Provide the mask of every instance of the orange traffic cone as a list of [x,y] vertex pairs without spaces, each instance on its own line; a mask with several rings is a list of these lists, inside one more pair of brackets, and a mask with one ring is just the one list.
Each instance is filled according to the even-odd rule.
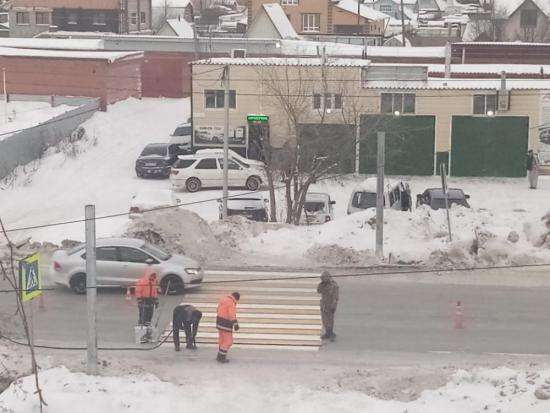
[[461,301],[457,301],[455,308],[454,317],[454,328],[457,329],[463,329],[464,327],[463,309],[462,308]]
[[126,296],[125,294],[125,299],[128,303],[129,302],[132,300],[132,296],[130,287],[127,287]]

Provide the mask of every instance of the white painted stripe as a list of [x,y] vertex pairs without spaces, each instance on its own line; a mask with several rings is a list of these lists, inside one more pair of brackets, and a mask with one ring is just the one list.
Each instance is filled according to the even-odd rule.
[[[274,309],[297,310],[320,310],[320,306],[310,305],[298,305],[264,304],[241,304],[239,303],[237,307],[237,314],[239,308],[248,309]],[[217,308],[217,303],[213,302],[194,302],[192,303],[195,307],[212,308]]]
[[[255,318],[260,318],[283,319],[297,319],[295,320],[304,319],[310,319],[321,320],[321,316],[316,314],[310,314],[312,315],[304,314],[281,314],[275,313],[271,314],[261,313],[238,313],[238,319]],[[216,318],[217,314],[212,312],[203,312],[203,318],[208,317]]]
[[[289,334],[253,333],[234,333],[234,340],[243,339],[253,339],[276,340],[285,340],[289,341],[296,340],[304,341],[321,342],[321,338],[314,335]],[[197,337],[202,338],[217,338],[219,333],[215,332],[207,332],[197,331]]]
[[299,272],[277,271],[259,271],[249,270],[245,271],[233,270],[211,270],[205,269],[205,275],[238,275],[260,277],[274,277],[278,276],[287,277],[320,277],[321,272]]
[[212,284],[203,284],[201,289],[199,293],[206,291],[223,291],[230,290],[232,291],[237,290],[240,292],[244,291],[271,292],[285,292],[308,293],[317,294],[316,288],[275,287],[250,286],[250,284],[244,285],[235,285],[227,286]]
[[[318,351],[319,346],[311,345],[306,346],[298,345],[284,345],[270,344],[266,345],[250,344],[236,344],[238,343],[232,345],[232,349],[257,349],[261,350],[265,349],[272,350],[284,350],[307,351]],[[214,343],[197,343],[197,345],[201,347],[212,348],[218,348],[218,345]],[[166,342],[161,347],[168,346],[173,346],[174,343]]]
[[[246,328],[261,328],[270,329],[268,328],[277,329],[291,329],[295,330],[298,329],[317,330],[321,330],[321,325],[303,324],[284,324],[262,323],[258,323],[240,322],[239,325],[241,329]],[[216,327],[216,323],[212,322],[203,322],[199,325],[202,327]]]
[[[241,300],[247,300],[245,299],[256,300],[260,300],[264,299],[268,301],[271,300],[292,300],[307,301],[316,302],[320,301],[320,296],[292,296],[270,295],[245,295],[241,294]],[[202,298],[206,299],[211,298],[216,302],[218,301],[220,295],[214,294],[203,294],[202,292],[198,292],[193,294],[188,295],[188,299],[197,298]]]

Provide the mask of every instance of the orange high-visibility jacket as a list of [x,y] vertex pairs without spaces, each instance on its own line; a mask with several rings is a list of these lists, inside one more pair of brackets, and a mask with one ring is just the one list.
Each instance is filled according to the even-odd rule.
[[237,301],[231,294],[220,299],[217,309],[217,314],[216,325],[217,329],[227,331],[233,331],[233,326],[237,324],[236,313],[236,309]]
[[137,281],[135,293],[136,298],[158,298],[157,283],[157,279],[153,277],[153,280],[150,280],[150,275],[147,273]]

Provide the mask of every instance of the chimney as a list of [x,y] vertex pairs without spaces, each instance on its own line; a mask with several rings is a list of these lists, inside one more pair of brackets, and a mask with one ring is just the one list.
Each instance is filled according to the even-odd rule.
[[451,78],[451,43],[447,41],[445,48],[445,78]]

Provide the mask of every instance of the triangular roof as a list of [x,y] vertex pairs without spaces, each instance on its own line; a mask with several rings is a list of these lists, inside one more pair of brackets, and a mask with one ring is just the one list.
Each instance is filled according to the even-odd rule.
[[184,19],[182,18],[180,19],[167,19],[165,24],[169,26],[176,34],[177,37],[186,38],[194,38],[194,30],[192,25]]
[[538,7],[545,15],[550,17],[550,0],[495,0],[495,8],[502,8],[505,12],[506,17],[508,17],[515,13],[525,2],[530,1]]
[[276,3],[262,4],[264,10],[266,14],[281,37],[281,39],[298,39],[299,37],[286,15],[280,4]]

